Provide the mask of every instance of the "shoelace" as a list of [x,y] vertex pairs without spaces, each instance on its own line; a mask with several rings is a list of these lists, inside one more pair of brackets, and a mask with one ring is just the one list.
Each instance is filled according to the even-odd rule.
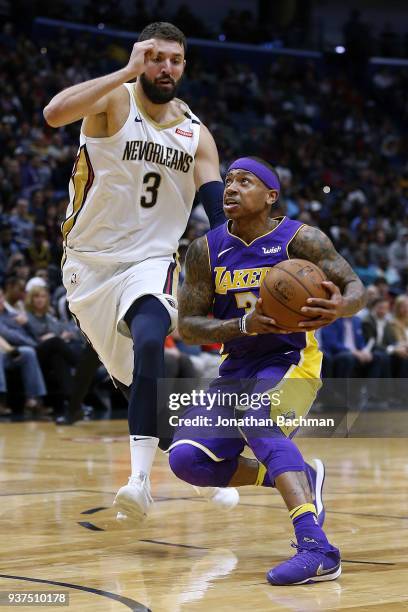
[[[304,546],[297,544],[292,541],[290,546],[298,551],[296,553],[290,560],[301,562],[305,566],[313,568],[316,561],[313,557],[305,556],[301,553],[325,553],[327,552],[325,548],[317,544],[316,546]],[[301,560],[297,555],[302,555]]]
[[326,553],[327,549],[322,546],[318,546],[317,542],[315,546],[310,546],[300,545],[292,541],[291,542],[291,547],[297,549],[298,553],[307,552],[311,552]]

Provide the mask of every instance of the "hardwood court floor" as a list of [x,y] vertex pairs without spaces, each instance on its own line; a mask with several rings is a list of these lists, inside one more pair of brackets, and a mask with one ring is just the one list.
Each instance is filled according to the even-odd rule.
[[70,593],[70,607],[49,609],[80,611],[117,611],[129,609],[141,612],[282,611],[310,612],[336,610],[375,612],[408,610],[408,451],[406,439],[299,439],[298,443],[306,457],[321,456],[327,465],[326,489],[327,529],[332,541],[342,549],[344,572],[338,581],[298,587],[271,587],[265,581],[265,570],[285,559],[294,552],[289,545],[292,529],[283,503],[275,491],[251,487],[241,488],[241,505],[228,515],[217,515],[185,485],[169,473],[166,457],[160,454],[154,466],[152,486],[157,503],[152,518],[139,529],[120,528],[110,507],[115,492],[127,479],[129,468],[128,441],[125,421],[107,421],[57,429],[52,423],[0,424],[0,591],[64,591]]

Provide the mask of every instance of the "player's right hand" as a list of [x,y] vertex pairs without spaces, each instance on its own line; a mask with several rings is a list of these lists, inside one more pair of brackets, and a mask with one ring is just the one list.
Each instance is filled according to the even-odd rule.
[[152,39],[148,39],[148,40],[137,42],[134,45],[126,68],[129,73],[129,77],[132,78],[139,76],[145,72],[147,59],[151,55],[155,48],[155,41]]
[[247,317],[246,320],[246,329],[249,334],[262,334],[271,333],[285,334],[291,333],[278,327],[275,320],[264,313],[262,307],[262,298],[259,298],[256,303],[255,307]]

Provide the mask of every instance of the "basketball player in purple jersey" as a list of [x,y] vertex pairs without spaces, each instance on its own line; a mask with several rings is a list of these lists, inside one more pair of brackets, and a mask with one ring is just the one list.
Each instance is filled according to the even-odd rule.
[[[276,487],[284,499],[294,526],[297,543],[295,556],[267,572],[267,580],[274,585],[289,585],[337,579],[341,572],[340,551],[330,544],[318,520],[310,489],[317,485],[307,476],[311,472],[291,438],[296,432],[297,426],[276,425],[278,415],[291,413],[292,418],[307,415],[319,389],[322,355],[312,332],[338,318],[352,316],[365,305],[365,292],[362,283],[345,260],[337,253],[328,237],[318,229],[286,218],[270,218],[271,207],[278,200],[280,185],[273,167],[260,159],[247,157],[235,161],[228,170],[224,192],[224,211],[229,221],[192,243],[186,257],[186,277],[179,296],[179,330],[185,342],[197,344],[212,342],[223,342],[223,355],[218,379],[210,384],[210,391],[225,392],[250,390],[252,394],[269,392],[267,404],[256,410],[250,406],[244,414],[241,405],[229,406],[220,401],[208,412],[208,406],[190,407],[182,417],[208,414],[211,421],[198,428],[179,426],[170,449],[170,464],[174,474],[196,486],[220,487],[256,484]],[[329,280],[324,282],[331,299],[309,298],[303,312],[314,319],[299,323],[299,333],[283,332],[273,319],[263,313],[259,287],[269,268],[287,258],[302,258],[313,262],[325,272]],[[231,415],[256,415],[256,422],[237,426]],[[253,460],[240,456],[246,444],[257,458]],[[229,419],[230,426],[216,427],[222,418]],[[276,403],[276,388],[282,391],[281,399]],[[270,418],[266,426],[262,417]]]

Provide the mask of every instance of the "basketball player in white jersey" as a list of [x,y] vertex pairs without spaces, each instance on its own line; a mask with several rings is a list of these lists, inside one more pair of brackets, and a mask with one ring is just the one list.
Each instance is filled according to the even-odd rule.
[[[153,23],[145,28],[133,48],[128,64],[118,71],[68,88],[57,94],[44,109],[45,120],[55,128],[83,119],[80,137],[80,146],[70,182],[70,202],[62,228],[64,239],[63,281],[66,288],[70,310],[114,380],[123,391],[129,390],[129,421],[131,468],[129,483],[120,489],[114,502],[119,511],[118,518],[141,519],[147,514],[151,503],[149,476],[159,440],[157,432],[157,380],[164,377],[164,339],[175,325],[177,309],[176,293],[178,272],[177,254],[178,242],[186,227],[197,189],[213,228],[224,221],[222,207],[223,185],[220,177],[218,154],[214,141],[208,130],[180,99],[175,97],[185,66],[186,39],[179,29],[169,23]],[[220,506],[228,507],[236,504],[238,495],[235,489],[214,489],[203,492]]]

